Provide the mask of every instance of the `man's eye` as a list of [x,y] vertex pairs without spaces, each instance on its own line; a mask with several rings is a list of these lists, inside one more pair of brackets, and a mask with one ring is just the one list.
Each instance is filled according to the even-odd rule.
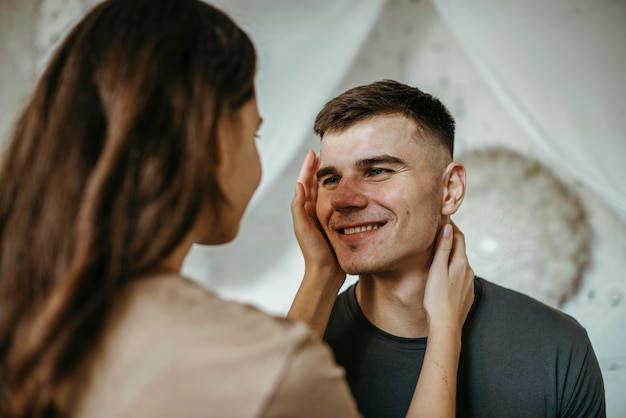
[[376,176],[388,173],[389,171],[389,170],[382,168],[373,168],[369,170],[369,175],[374,176]]
[[339,177],[334,176],[336,177],[327,177],[321,180],[322,185],[330,185],[338,183],[340,179],[339,178]]

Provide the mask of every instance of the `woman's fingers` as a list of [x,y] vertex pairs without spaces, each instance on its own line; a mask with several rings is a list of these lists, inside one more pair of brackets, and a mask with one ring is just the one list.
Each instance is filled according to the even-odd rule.
[[446,224],[441,228],[436,245],[436,249],[430,271],[431,271],[433,279],[434,278],[442,279],[447,277],[448,273],[448,267],[451,253],[453,246],[453,230],[451,225]]
[[457,280],[460,288],[465,292],[461,294],[465,296],[461,301],[460,319],[462,323],[468,314],[474,299],[474,280],[475,276],[467,257],[465,239],[464,235],[456,225],[452,222],[454,241],[452,252],[450,256],[449,269],[450,280]]
[[315,207],[317,196],[317,186],[316,171],[319,163],[319,159],[313,151],[309,151],[305,157],[300,169],[296,182],[302,185],[304,193],[302,204],[306,212],[311,219],[316,219]]
[[443,225],[439,234],[434,255],[427,282],[424,302],[429,318],[440,324],[462,326],[468,313],[474,298],[473,287],[473,271],[469,265],[465,251],[465,242],[464,237],[460,230],[453,225]]
[[305,208],[305,192],[304,187],[299,181],[296,184],[294,195],[292,199],[290,207],[294,226],[294,230],[298,239],[305,228],[305,224],[307,221],[307,216]]
[[318,159],[316,155],[313,151],[308,151],[303,162],[301,167],[297,178],[297,182],[303,184],[305,191],[305,196],[307,200],[315,199],[315,196],[311,196],[311,192],[316,189],[317,183],[315,173],[317,169],[318,163]]
[[[298,175],[294,196],[291,203],[291,210],[296,237],[306,257],[307,247],[328,246],[323,232],[319,224],[315,211],[317,191],[317,185],[316,172],[318,164],[318,159],[313,151],[309,151],[304,160]],[[327,252],[333,252],[329,248]]]

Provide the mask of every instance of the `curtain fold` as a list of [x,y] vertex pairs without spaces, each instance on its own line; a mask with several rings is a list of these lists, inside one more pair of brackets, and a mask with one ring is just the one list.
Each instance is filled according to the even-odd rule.
[[261,115],[264,119],[258,144],[263,166],[263,179],[251,203],[254,207],[300,150],[306,139],[310,137],[315,116],[324,103],[335,94],[335,90],[350,68],[354,60],[375,24],[385,4],[385,0],[322,0],[314,1],[267,0],[261,2],[254,0],[222,0],[216,4],[232,16],[251,36],[256,46],[259,57],[259,67],[257,79],[257,91]]
[[509,112],[544,152],[553,169],[584,183],[607,202],[626,221],[626,183],[622,180],[623,166],[626,161],[626,81],[626,2],[606,0],[531,0],[522,2],[514,1],[478,0],[470,3],[451,0],[432,0],[445,23],[485,81]]

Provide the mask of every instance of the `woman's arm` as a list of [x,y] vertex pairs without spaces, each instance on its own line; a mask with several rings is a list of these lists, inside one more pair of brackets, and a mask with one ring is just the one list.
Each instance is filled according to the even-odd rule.
[[454,225],[444,225],[441,229],[433,262],[430,269],[425,292],[424,303],[429,323],[429,332],[426,352],[420,376],[406,417],[455,417],[457,378],[458,366],[461,348],[461,335],[463,325],[474,299],[474,273],[467,261],[463,234]]

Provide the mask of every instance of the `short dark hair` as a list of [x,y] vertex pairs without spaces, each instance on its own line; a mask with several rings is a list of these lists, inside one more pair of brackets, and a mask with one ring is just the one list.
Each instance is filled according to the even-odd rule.
[[419,128],[423,129],[442,145],[453,155],[455,123],[454,119],[448,110],[439,99],[416,88],[391,80],[384,80],[352,88],[326,103],[315,119],[314,132],[322,138],[327,131],[339,131],[350,127],[360,121],[374,116],[400,114],[414,121]]

